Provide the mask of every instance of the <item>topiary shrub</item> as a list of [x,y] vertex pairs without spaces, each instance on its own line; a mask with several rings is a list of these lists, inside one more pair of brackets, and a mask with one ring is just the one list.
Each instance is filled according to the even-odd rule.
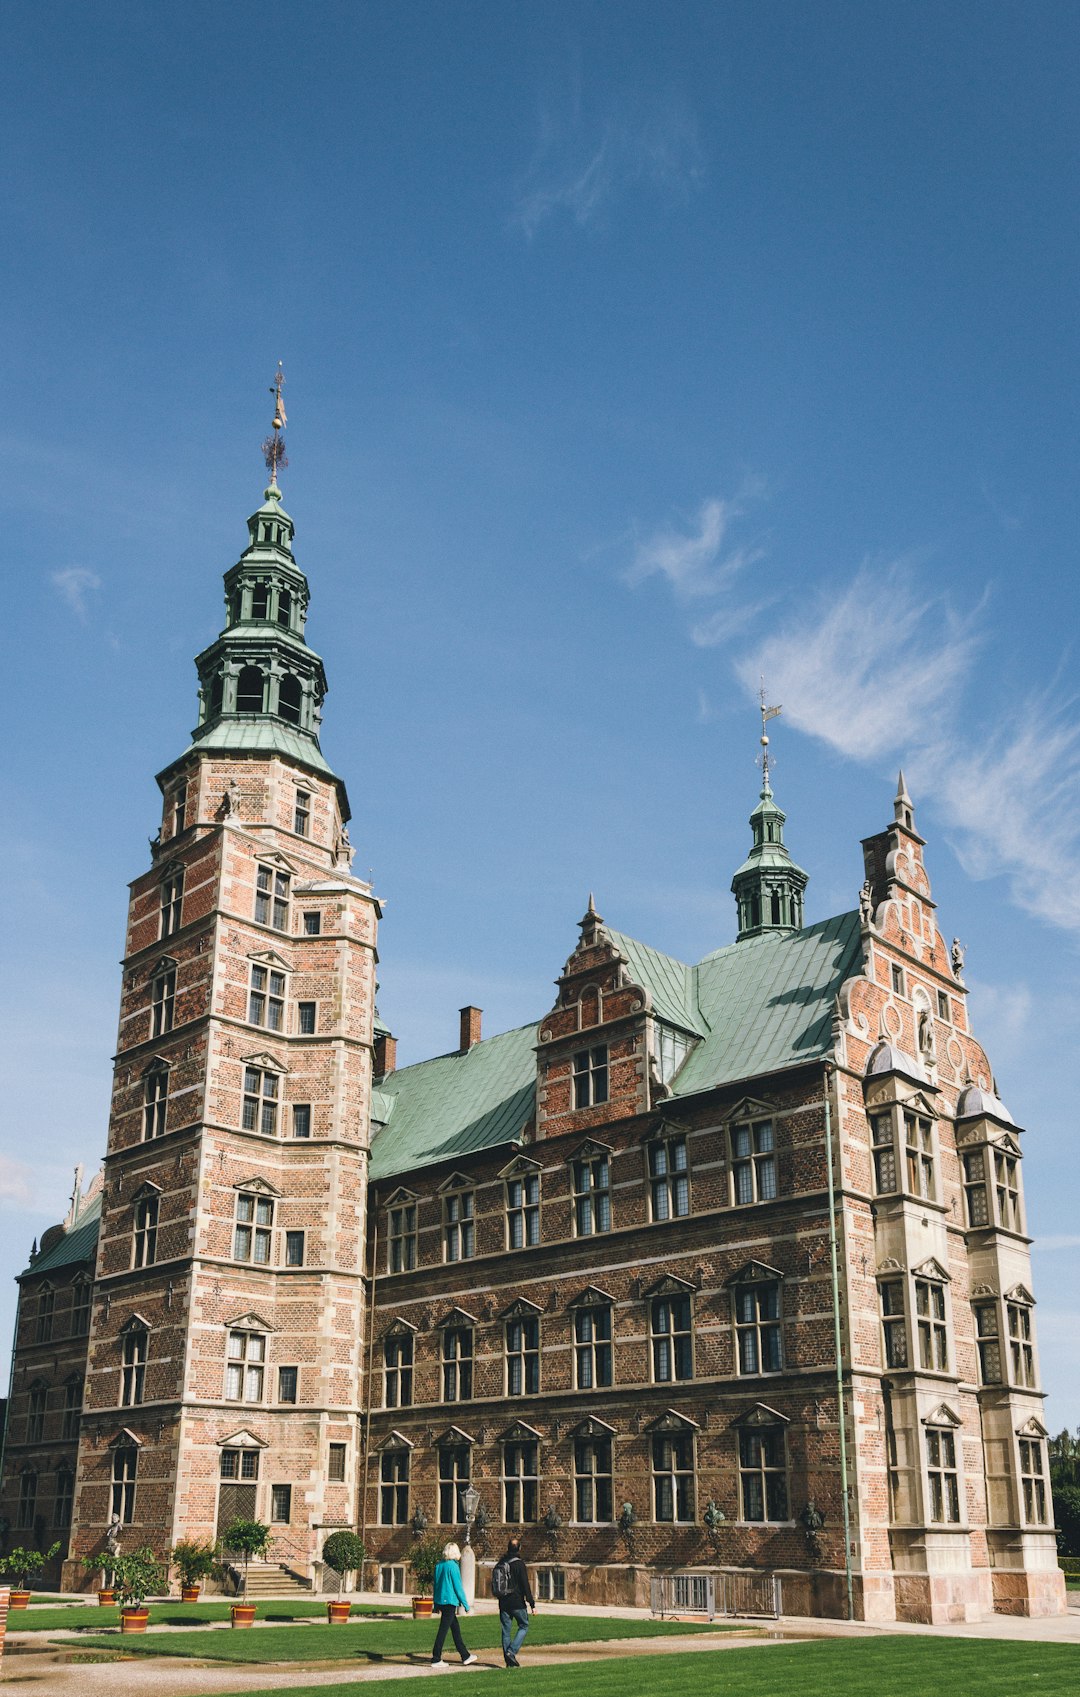
[[346,1528],[332,1532],[326,1539],[322,1548],[322,1561],[339,1575],[339,1596],[344,1592],[346,1575],[351,1571],[359,1574],[366,1555],[365,1545],[357,1534]]

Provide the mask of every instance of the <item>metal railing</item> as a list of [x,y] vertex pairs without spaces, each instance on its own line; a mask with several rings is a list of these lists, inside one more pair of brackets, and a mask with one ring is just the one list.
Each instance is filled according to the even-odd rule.
[[762,1618],[779,1618],[782,1612],[782,1585],[780,1576],[774,1573],[720,1572],[714,1574],[686,1572],[666,1574],[654,1574],[651,1578],[651,1613],[659,1618],[699,1615],[711,1620],[717,1615]]

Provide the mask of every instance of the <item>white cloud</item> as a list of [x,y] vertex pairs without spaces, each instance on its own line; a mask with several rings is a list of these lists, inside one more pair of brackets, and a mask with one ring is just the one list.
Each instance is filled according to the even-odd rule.
[[[657,530],[637,543],[634,559],[625,579],[634,586],[657,574],[665,577],[679,600],[689,600],[716,595],[727,589],[737,575],[763,557],[764,549],[759,544],[744,544],[725,550],[725,543],[732,520],[743,515],[745,495],[759,493],[760,484],[748,485],[744,495],[731,501],[713,497],[705,500],[688,527]],[[694,639],[707,646],[717,639],[706,634]]]
[[33,1168],[6,1155],[0,1153],[0,1205],[24,1207],[31,1204]]
[[72,566],[52,573],[50,580],[68,607],[80,621],[86,622],[88,615],[88,595],[101,588],[101,579],[96,573],[85,567]]

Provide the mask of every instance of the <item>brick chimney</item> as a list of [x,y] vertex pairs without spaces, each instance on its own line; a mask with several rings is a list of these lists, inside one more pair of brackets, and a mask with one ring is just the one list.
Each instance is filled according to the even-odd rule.
[[482,1009],[471,1005],[460,1008],[460,1038],[459,1049],[462,1054],[481,1041]]
[[396,1066],[396,1053],[397,1039],[388,1033],[381,1033],[374,1038],[374,1074],[376,1078],[382,1078],[393,1072]]

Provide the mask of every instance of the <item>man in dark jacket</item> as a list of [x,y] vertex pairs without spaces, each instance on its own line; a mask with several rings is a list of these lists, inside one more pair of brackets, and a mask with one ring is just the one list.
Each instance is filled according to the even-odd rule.
[[505,1582],[497,1582],[493,1574],[493,1583],[499,1606],[504,1660],[508,1668],[517,1668],[519,1664],[517,1657],[528,1630],[529,1618],[526,1607],[535,1613],[536,1602],[532,1592],[526,1567],[520,1555],[520,1539],[513,1537],[509,1540],[506,1553],[496,1565],[495,1573],[505,1570]]

